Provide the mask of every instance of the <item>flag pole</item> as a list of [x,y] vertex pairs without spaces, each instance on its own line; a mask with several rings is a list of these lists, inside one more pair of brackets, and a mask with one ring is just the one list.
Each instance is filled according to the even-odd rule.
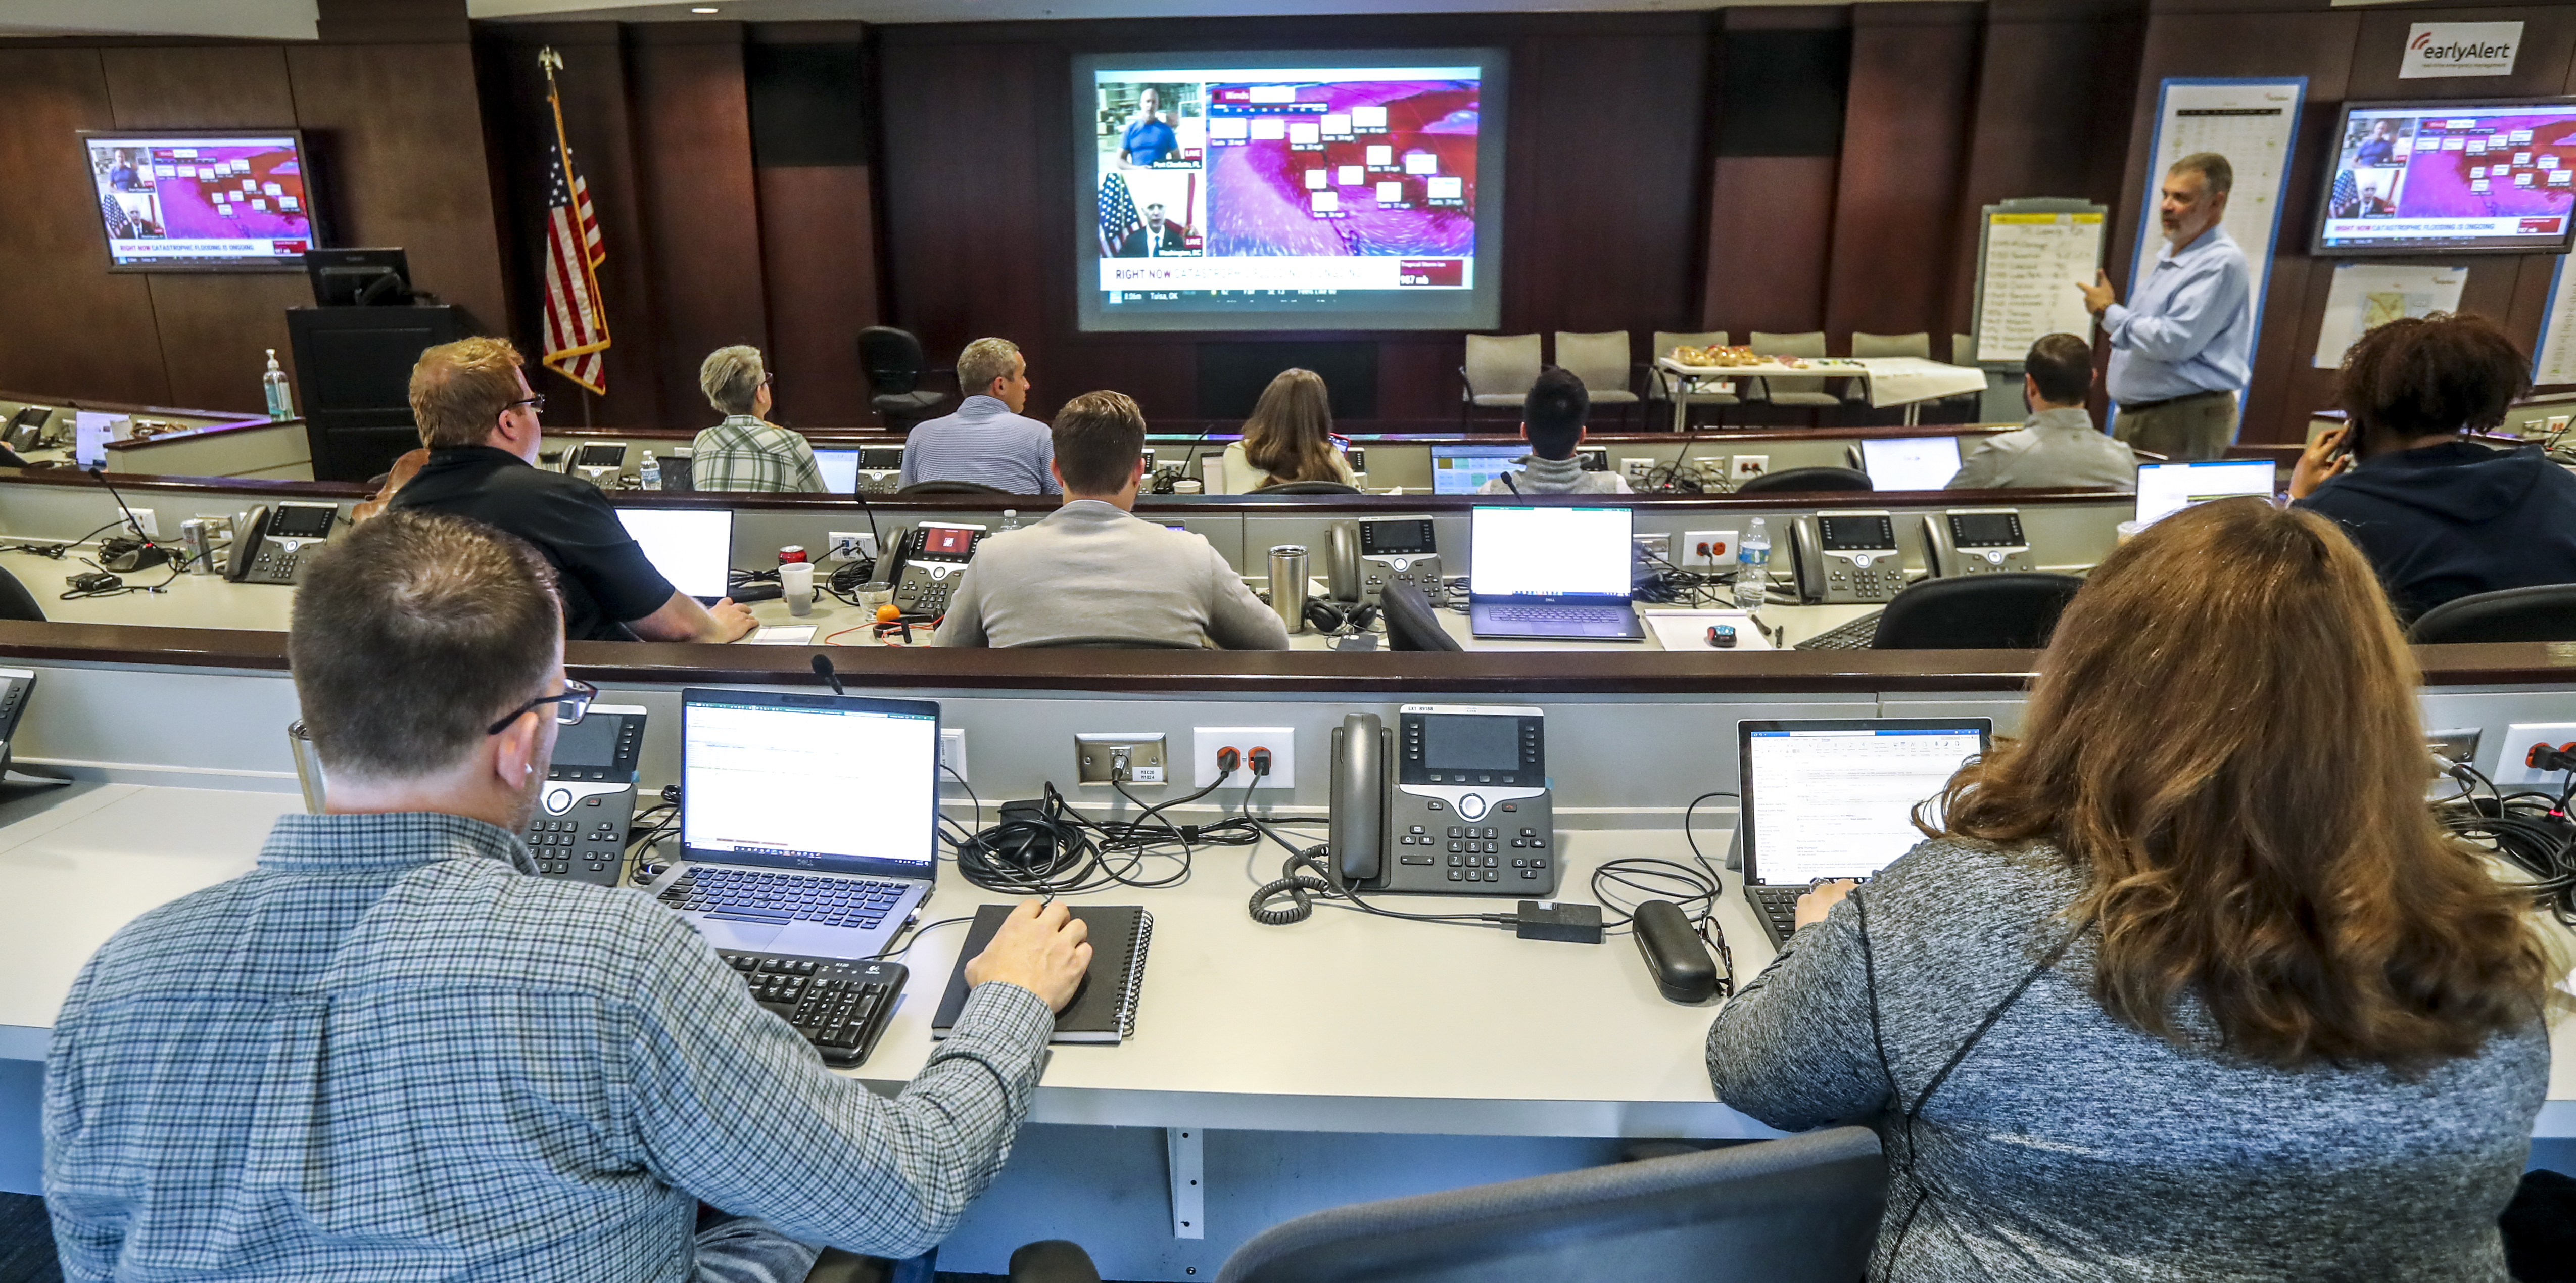
[[[536,55],[546,79],[547,96],[557,138],[558,154],[565,166],[566,179],[569,184],[572,171],[570,164],[570,150],[555,75],[564,65],[564,60],[552,46],[544,46]],[[591,427],[594,395],[588,387],[561,370],[557,370],[558,375],[573,383],[580,394],[585,429]],[[582,250],[582,267],[586,274],[591,271],[586,243]],[[601,323],[604,333],[605,321],[603,316]],[[592,291],[596,296],[595,282]]]

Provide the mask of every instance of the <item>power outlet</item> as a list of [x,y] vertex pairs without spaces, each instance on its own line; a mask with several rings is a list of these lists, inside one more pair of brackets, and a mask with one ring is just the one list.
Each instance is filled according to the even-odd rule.
[[962,728],[943,728],[941,732],[940,763],[944,769],[943,776],[953,771],[953,778],[962,783],[968,782],[966,731]]
[[155,510],[150,508],[130,508],[131,513],[135,524],[146,538],[158,538],[160,533],[157,523],[157,516]]
[[1684,532],[1682,541],[1683,555],[1680,564],[1686,569],[1696,571],[1713,571],[1732,566],[1737,556],[1738,530],[1696,530]]
[[2534,745],[2544,743],[2555,746],[2576,742],[2576,723],[2518,723],[2509,725],[2499,747],[2499,754],[2491,778],[2497,785],[2554,782],[2563,778],[2562,773],[2537,771],[2526,765],[2526,755]]
[[1227,780],[1227,787],[1239,789],[1251,782],[1249,755],[1256,747],[1270,750],[1272,769],[1251,787],[1281,789],[1293,788],[1295,781],[1294,730],[1288,726],[1260,727],[1194,727],[1192,760],[1194,787],[1204,787],[1217,782],[1221,775],[1216,762],[1219,749],[1233,747],[1242,760],[1237,772]]
[[828,556],[845,560],[860,559],[873,559],[876,555],[876,540],[873,534],[864,532],[830,531],[827,535]]
[[1632,541],[1637,548],[1658,566],[1672,563],[1671,535],[1667,534],[1653,534],[1639,533],[1632,535]]
[[1650,457],[1623,457],[1620,461],[1621,471],[1632,486],[1643,484],[1652,472],[1656,461]]
[[1739,454],[1732,456],[1732,476],[1739,481],[1765,474],[1768,468],[1768,455]]
[[1085,784],[1107,784],[1117,781],[1138,785],[1158,785],[1166,784],[1167,736],[1158,733],[1076,733],[1077,780]]

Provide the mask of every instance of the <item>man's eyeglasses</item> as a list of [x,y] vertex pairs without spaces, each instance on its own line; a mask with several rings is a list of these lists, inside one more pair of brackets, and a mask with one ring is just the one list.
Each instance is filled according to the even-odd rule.
[[532,412],[543,413],[547,397],[543,394],[535,394],[528,398],[516,400],[507,403],[507,408],[515,408],[521,406],[527,406]]
[[487,735],[498,735],[524,714],[551,705],[555,705],[554,714],[556,722],[567,725],[579,723],[599,693],[597,686],[577,679],[567,679],[564,693],[532,699],[492,724],[487,730]]

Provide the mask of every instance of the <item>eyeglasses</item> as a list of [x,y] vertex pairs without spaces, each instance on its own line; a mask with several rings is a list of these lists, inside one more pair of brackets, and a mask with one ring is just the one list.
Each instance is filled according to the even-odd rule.
[[510,401],[505,408],[515,408],[521,406],[527,406],[534,413],[543,413],[547,397],[543,394],[535,394],[528,398]]
[[577,679],[567,679],[564,693],[532,699],[492,724],[487,730],[487,736],[502,733],[523,714],[554,704],[554,718],[559,723],[568,725],[579,723],[599,693],[597,686]]

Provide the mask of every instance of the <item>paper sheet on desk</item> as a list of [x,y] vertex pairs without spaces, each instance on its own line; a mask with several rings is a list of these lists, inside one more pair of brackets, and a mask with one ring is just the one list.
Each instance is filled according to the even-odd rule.
[[813,625],[796,626],[761,626],[750,636],[742,640],[747,644],[790,645],[810,645],[818,628]]
[[1640,610],[1638,615],[1653,631],[1660,646],[1667,651],[1713,652],[1706,639],[1707,630],[1714,625],[1727,624],[1736,628],[1737,642],[1733,652],[1773,650],[1760,628],[1752,623],[1748,612],[1740,610]]

